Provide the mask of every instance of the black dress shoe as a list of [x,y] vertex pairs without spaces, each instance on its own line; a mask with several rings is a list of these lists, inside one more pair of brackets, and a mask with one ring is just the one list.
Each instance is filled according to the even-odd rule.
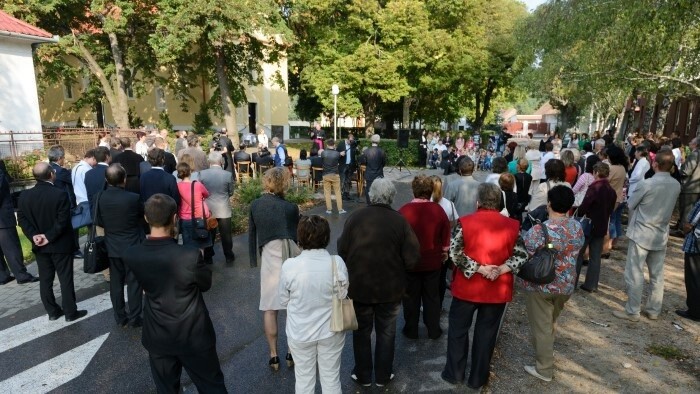
[[588,266],[589,264],[589,260],[582,260],[582,266]]
[[127,318],[124,318],[117,321],[117,323],[118,326],[123,328],[127,326],[128,322],[128,320]]
[[79,319],[87,315],[87,311],[85,310],[79,310],[70,316],[66,316],[65,319],[67,322],[71,322]]
[[39,278],[34,276],[30,276],[29,278],[21,280],[17,280],[17,283],[22,284],[30,283],[39,282]]
[[54,321],[58,319],[59,318],[64,315],[64,314],[63,310],[58,310],[60,311],[53,315],[49,315],[49,319],[50,321]]
[[679,316],[693,321],[700,322],[700,317],[697,317],[691,316],[687,310],[676,310],[675,313]]
[[139,318],[128,323],[129,327],[134,328],[138,328],[143,326],[142,320],[143,319]]
[[583,290],[589,293],[597,292],[597,289],[590,289],[582,285],[579,287],[582,291]]
[[15,277],[11,276],[8,276],[6,279],[1,282],[0,281],[0,285],[4,285],[11,282],[15,280]]

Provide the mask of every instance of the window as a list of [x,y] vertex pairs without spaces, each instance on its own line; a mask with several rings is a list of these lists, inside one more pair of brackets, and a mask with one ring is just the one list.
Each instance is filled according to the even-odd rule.
[[63,89],[64,99],[69,101],[74,99],[73,89],[71,81],[67,80],[64,80],[63,87]]
[[156,104],[156,108],[159,110],[163,110],[167,109],[167,105],[164,88],[160,86],[156,86],[155,89]]

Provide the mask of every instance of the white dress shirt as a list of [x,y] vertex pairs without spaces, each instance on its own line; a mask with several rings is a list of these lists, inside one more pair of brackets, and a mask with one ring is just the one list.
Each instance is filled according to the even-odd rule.
[[88,198],[85,183],[85,176],[86,172],[93,168],[91,165],[83,160],[81,160],[72,170],[71,177],[77,204],[88,201]]
[[[310,342],[329,338],[337,333],[330,331],[330,323],[332,307],[333,279],[331,256],[326,249],[315,249],[311,250],[303,250],[298,257],[287,259],[282,266],[279,288],[281,305],[287,308],[286,334],[288,338],[298,342]],[[342,258],[336,255],[334,258],[337,265],[337,279],[335,283],[336,291],[341,299],[346,297],[349,284],[347,268]]]

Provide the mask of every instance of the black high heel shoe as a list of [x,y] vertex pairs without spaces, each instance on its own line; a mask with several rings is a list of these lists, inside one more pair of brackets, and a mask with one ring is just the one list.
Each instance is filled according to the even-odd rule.
[[274,371],[278,371],[280,366],[280,360],[278,356],[276,356],[269,359],[269,367]]
[[290,368],[294,366],[294,361],[292,355],[289,353],[288,352],[285,358],[288,368],[289,366]]

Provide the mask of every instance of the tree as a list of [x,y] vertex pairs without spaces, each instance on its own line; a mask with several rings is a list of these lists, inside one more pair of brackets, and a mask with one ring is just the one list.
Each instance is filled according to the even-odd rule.
[[[238,130],[235,114],[236,106],[246,101],[245,85],[262,84],[262,63],[277,63],[283,57],[286,47],[291,40],[281,15],[279,6],[272,0],[245,1],[234,0],[223,3],[215,0],[199,0],[195,2],[180,0],[157,0],[157,6],[159,11],[155,18],[155,30],[148,40],[155,51],[158,61],[173,77],[169,84],[182,98],[189,97],[189,87],[192,81],[204,80],[217,87],[210,108],[217,108],[236,147],[239,142]],[[284,76],[276,75],[276,82],[283,84]]]
[[155,10],[152,0],[131,1],[125,0],[96,0],[88,2],[76,0],[0,0],[0,8],[61,37],[58,45],[41,45],[37,51],[39,79],[45,83],[60,84],[66,79],[72,82],[83,80],[86,86],[80,99],[75,102],[77,107],[91,106],[103,98],[109,103],[117,127],[129,129],[127,88],[141,90],[143,82],[155,80],[154,55],[146,39],[152,30],[151,20]]

